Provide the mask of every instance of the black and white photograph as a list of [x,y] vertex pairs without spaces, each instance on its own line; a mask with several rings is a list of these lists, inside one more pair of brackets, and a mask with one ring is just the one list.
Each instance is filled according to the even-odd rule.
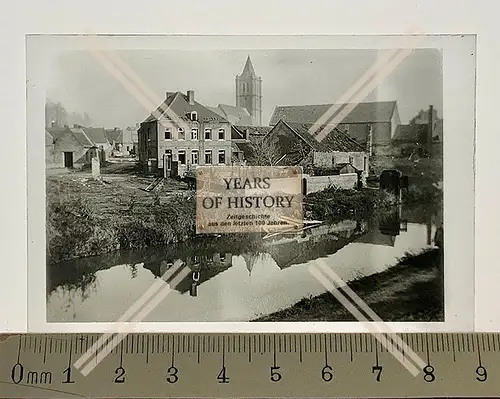
[[[343,305],[337,293],[352,290],[383,322],[445,322],[448,293],[445,282],[455,270],[445,267],[449,241],[444,238],[449,229],[444,188],[451,173],[444,173],[448,142],[444,63],[442,47],[376,47],[372,46],[339,46],[302,48],[241,46],[211,49],[176,46],[134,48],[78,46],[51,53],[44,71],[43,116],[31,124],[30,134],[44,136],[44,234],[45,318],[47,323],[114,323],[146,299],[150,305],[140,318],[142,322],[354,322],[363,321]],[[252,230],[200,232],[197,228],[197,171],[221,168],[293,168],[300,172],[300,227],[269,232]],[[169,287],[156,296],[152,287]],[[230,222],[241,227],[255,223]],[[33,107],[41,108],[41,94]],[[279,196],[277,206],[287,203]],[[237,218],[245,219],[245,210]]]

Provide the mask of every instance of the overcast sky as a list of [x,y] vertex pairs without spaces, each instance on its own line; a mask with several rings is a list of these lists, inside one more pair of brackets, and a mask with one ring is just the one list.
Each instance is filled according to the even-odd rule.
[[[250,55],[256,74],[263,79],[263,124],[268,124],[275,106],[284,105],[322,104],[336,102],[376,60],[378,52],[374,50],[286,50],[174,51],[129,50],[115,52],[159,98],[164,99],[166,91],[180,91],[195,90],[195,99],[205,105],[216,106],[220,103],[235,105],[235,76],[241,73],[248,55]],[[113,127],[125,127],[143,121],[153,109],[147,109],[90,53],[82,51],[60,53],[55,59],[52,66],[47,87],[47,99],[61,102],[69,112],[88,113],[94,126]],[[432,104],[442,117],[442,60],[440,51],[432,49],[414,50],[364,101],[383,101],[396,100],[402,123],[406,123],[420,110]]]

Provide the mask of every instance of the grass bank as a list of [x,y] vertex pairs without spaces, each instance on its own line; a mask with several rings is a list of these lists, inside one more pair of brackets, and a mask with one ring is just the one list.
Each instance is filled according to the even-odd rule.
[[[384,321],[444,321],[444,303],[442,253],[440,249],[431,249],[417,255],[409,255],[402,259],[394,266],[383,272],[352,281],[347,285]],[[291,307],[260,318],[253,321],[356,321],[355,317],[330,293],[326,293],[313,298],[305,298]]]
[[334,223],[340,221],[350,218],[359,220],[382,212],[390,206],[396,204],[396,198],[386,192],[372,189],[353,190],[351,189],[339,189],[332,187],[319,192],[311,193],[304,198],[304,208],[306,217],[322,220]]
[[[173,180],[168,181],[153,194],[140,189],[147,187],[153,178],[118,173],[107,175],[100,181],[93,180],[84,175],[74,174],[47,176],[47,255],[49,263],[55,263],[74,258],[98,255],[121,249],[135,249],[180,242],[196,237],[195,226],[196,209],[194,192],[187,190],[186,184]],[[304,198],[304,209],[306,218],[333,223],[347,219],[360,219],[380,215],[394,203],[395,199],[386,193],[371,189],[348,190],[330,188],[323,191],[310,194]],[[415,198],[421,197],[422,193],[416,193]]]

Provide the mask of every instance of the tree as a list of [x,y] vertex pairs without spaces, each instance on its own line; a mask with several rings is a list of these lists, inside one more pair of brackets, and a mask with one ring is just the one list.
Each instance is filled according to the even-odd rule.
[[261,138],[251,143],[252,153],[249,160],[253,165],[262,166],[272,166],[276,164],[282,156],[279,147],[273,142],[269,139]]

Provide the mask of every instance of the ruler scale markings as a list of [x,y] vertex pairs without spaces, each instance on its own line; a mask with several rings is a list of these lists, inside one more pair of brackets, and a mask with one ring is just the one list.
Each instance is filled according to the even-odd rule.
[[477,345],[478,343],[477,347],[478,359],[479,367],[482,367],[481,354],[481,349],[479,347],[479,338],[476,336],[478,340]]
[[465,334],[464,340],[466,343],[466,348],[467,352],[470,352],[470,345],[469,338],[469,334]]
[[499,336],[500,335],[495,335],[496,339],[497,340],[493,339],[493,340],[495,351],[498,351],[500,347]]
[[276,345],[276,337],[274,334],[273,345],[273,366],[276,367],[277,367],[277,362]]
[[426,351],[427,365],[430,365],[430,359],[429,348],[428,337],[427,335],[425,336],[426,340]]
[[[325,367],[328,366],[328,355],[326,339],[327,339],[325,334],[324,337],[324,351],[325,363]],[[330,337],[331,339],[331,336]]]
[[297,336],[295,335],[291,336],[293,337],[293,343],[294,351],[296,354],[297,350]]
[[201,354],[200,347],[201,341],[201,337],[199,334],[197,337],[197,363],[200,364]]
[[250,335],[248,338],[248,362],[250,363],[252,360],[252,338]]
[[[171,352],[170,350],[171,354],[171,366],[173,369],[175,362],[175,352],[174,347],[173,345]],[[175,345],[175,344],[176,343],[172,344]]]
[[352,342],[352,334],[349,334],[349,342],[350,358],[351,363],[353,360]]
[[329,351],[332,352],[332,346],[333,348],[332,343],[333,345],[332,340],[332,336],[333,335],[329,334]]
[[491,348],[490,343],[491,334],[487,334],[486,338],[487,338],[488,351],[491,352]]
[[146,341],[146,362],[148,365],[149,361],[149,353],[150,339],[151,337],[148,333]]
[[301,362],[302,364],[303,358],[302,341],[302,335],[300,335],[298,336],[299,340],[299,362]]
[[46,363],[47,353],[47,336],[45,336],[44,344],[43,361],[44,365]]
[[452,341],[452,348],[453,360],[455,363],[456,359],[456,345],[455,334],[453,334],[451,335]]

